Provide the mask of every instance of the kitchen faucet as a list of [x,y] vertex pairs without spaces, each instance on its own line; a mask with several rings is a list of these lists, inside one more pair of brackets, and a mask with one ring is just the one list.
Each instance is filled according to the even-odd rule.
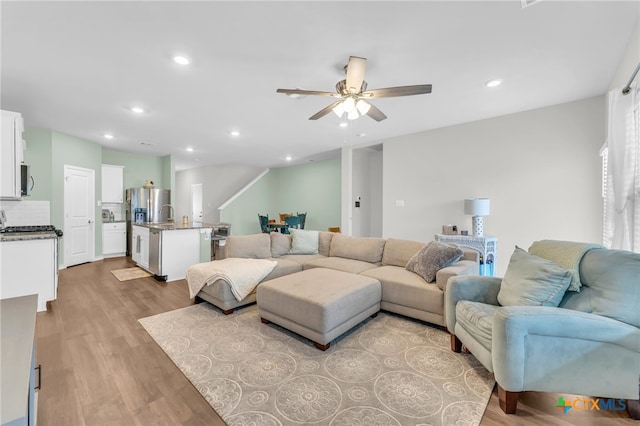
[[174,213],[174,208],[170,205],[172,204],[165,204],[161,206],[160,213],[164,207],[169,207],[169,216],[167,220],[169,222],[175,222]]

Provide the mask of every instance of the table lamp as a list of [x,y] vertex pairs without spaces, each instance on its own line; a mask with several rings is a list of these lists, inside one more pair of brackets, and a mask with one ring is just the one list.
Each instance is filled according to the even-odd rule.
[[468,215],[472,215],[472,220],[473,236],[480,237],[484,236],[483,229],[483,216],[489,215],[490,211],[490,200],[487,198],[464,199],[464,213]]

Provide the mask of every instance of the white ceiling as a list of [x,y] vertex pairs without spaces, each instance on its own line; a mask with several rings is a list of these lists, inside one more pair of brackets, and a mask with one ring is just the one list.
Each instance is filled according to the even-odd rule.
[[[157,156],[173,155],[177,169],[237,163],[269,167],[286,166],[285,156],[292,155],[294,164],[327,157],[345,145],[371,144],[390,137],[604,94],[638,21],[640,1],[543,1],[523,9],[519,0],[492,2],[354,2],[204,2],[1,2],[1,108],[21,112],[27,125],[49,128],[104,145],[110,149]],[[331,91],[344,76],[342,68],[350,55],[368,57],[366,78],[370,88],[432,83],[433,94],[375,100],[374,104],[389,117],[380,123],[365,116],[340,129],[338,116],[331,114],[315,122],[307,119],[334,99],[309,96],[297,99],[276,93],[277,87]],[[182,68],[170,60],[178,52],[191,57],[192,65]],[[488,89],[483,84],[494,77],[505,80],[497,89]],[[135,104],[147,111],[137,116],[128,110]],[[112,132],[116,138],[107,141],[102,134]],[[240,137],[229,136],[232,130],[239,130]]]

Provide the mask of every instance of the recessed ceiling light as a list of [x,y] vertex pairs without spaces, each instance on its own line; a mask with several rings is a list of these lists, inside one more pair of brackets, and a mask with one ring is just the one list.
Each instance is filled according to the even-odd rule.
[[190,59],[185,56],[179,55],[177,55],[173,57],[174,62],[181,65],[187,65],[191,63]]
[[141,145],[146,146],[152,146],[155,144],[151,143],[142,141],[143,142],[140,142]]
[[342,122],[338,125],[342,128],[344,128],[348,127],[348,123],[346,122]]
[[140,114],[144,113],[144,109],[140,107],[131,107],[131,111],[135,113]]
[[231,130],[230,135],[236,137],[240,135],[240,132],[238,131],[232,131]]
[[290,156],[286,156],[285,159],[287,161],[291,161],[292,159],[292,157]]
[[355,136],[360,137],[365,137],[366,135],[366,133],[359,133]]
[[104,137],[104,138],[108,139],[112,139],[115,137],[111,134],[107,133],[103,135]]
[[191,152],[195,151],[193,150],[195,149],[191,147],[187,147],[186,150],[186,151]]
[[500,79],[492,79],[494,80],[490,80],[485,83],[485,86],[491,88],[496,87],[502,84],[502,80]]
[[200,160],[201,159],[197,158],[193,161],[198,162],[200,162]]

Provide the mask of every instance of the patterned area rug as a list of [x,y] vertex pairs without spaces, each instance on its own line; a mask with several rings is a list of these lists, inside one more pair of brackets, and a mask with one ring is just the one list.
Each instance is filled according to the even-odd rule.
[[120,281],[126,281],[131,280],[148,277],[153,275],[144,270],[138,267],[131,267],[133,268],[128,268],[109,271]]
[[493,376],[470,354],[455,354],[450,350],[448,333],[406,318],[382,312],[335,340],[327,351],[321,352],[310,341],[273,324],[262,324],[255,304],[226,316],[205,302],[197,305],[138,320],[228,425],[296,425],[305,424],[330,425],[474,425],[480,422],[494,386]]

